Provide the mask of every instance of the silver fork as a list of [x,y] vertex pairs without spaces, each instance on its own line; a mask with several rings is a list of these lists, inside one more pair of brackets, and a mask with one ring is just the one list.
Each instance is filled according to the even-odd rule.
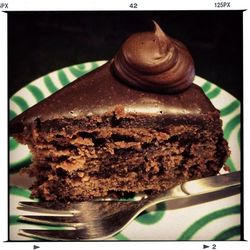
[[[166,192],[145,197],[138,201],[124,200],[125,201],[115,200],[98,200],[73,203],[47,202],[20,202],[18,209],[40,213],[39,215],[28,215],[20,216],[19,219],[23,221],[47,225],[72,227],[69,229],[54,230],[32,229],[20,229],[19,234],[30,237],[48,240],[65,241],[94,240],[108,238],[123,230],[135,217],[148,208],[161,202],[167,201],[167,209],[175,209],[202,203],[230,196],[240,192],[240,171],[228,174],[214,176],[186,182],[171,189]],[[41,215],[41,213],[46,214],[48,215]]]

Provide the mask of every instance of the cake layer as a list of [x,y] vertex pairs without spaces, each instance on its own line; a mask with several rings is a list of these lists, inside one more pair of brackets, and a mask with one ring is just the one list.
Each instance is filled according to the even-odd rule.
[[[63,130],[48,131],[38,127],[27,141],[33,155],[33,165],[27,170],[29,174],[36,177],[37,181],[33,188],[33,195],[48,200],[58,199],[63,200],[85,200],[90,198],[107,196],[111,193],[154,191],[163,191],[178,183],[191,179],[216,174],[221,168],[228,153],[226,143],[223,138],[221,127],[221,121],[210,116],[203,123],[196,118],[191,124],[172,124],[156,129],[141,127],[102,127],[89,130],[80,130],[80,126],[71,126],[71,133],[67,133]],[[79,125],[83,122],[79,120]]]

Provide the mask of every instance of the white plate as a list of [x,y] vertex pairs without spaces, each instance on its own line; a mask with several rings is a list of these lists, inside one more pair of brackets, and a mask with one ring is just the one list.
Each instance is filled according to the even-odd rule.
[[[114,240],[240,240],[240,195],[235,195],[230,197],[193,206],[174,210],[168,210],[166,203],[161,203],[137,217],[129,226],[120,233],[111,239]],[[24,87],[10,98],[10,120],[27,109],[50,95],[77,78],[98,67],[104,64],[106,61],[96,61],[75,65],[58,70],[37,79]],[[196,76],[194,82],[201,87],[217,109],[221,110],[221,116],[223,123],[224,136],[228,141],[231,152],[231,156],[226,163],[233,171],[240,170],[240,102],[227,92],[216,85],[200,77]],[[29,196],[30,192],[27,188],[30,184],[33,181],[14,172],[10,177],[10,240],[33,240],[19,235],[17,230],[27,228],[39,228],[39,226],[19,222],[17,216],[24,213],[16,209],[19,201],[30,200]],[[12,138],[10,138],[10,168],[11,172],[19,169],[29,164],[31,155],[27,147],[19,144]],[[48,228],[48,226],[40,226],[40,228]]]

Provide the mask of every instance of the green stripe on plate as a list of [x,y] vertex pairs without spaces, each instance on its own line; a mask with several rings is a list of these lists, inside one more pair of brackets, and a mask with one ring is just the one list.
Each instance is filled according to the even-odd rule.
[[78,64],[77,67],[82,71],[86,70],[85,69],[85,64]]
[[204,92],[206,92],[210,90],[212,86],[212,84],[211,83],[207,81],[207,82],[204,83],[201,87]]
[[17,116],[17,115],[14,111],[10,109],[9,112],[9,120],[11,120]]
[[240,114],[238,114],[229,121],[228,122],[225,126],[224,131],[224,136],[226,140],[228,140],[232,132],[239,123],[240,125]]
[[73,75],[77,78],[78,78],[85,74],[87,72],[83,71],[82,71],[78,69],[73,66],[71,66],[68,68]]
[[49,75],[47,75],[43,77],[44,82],[49,91],[52,93],[56,92],[58,89],[52,80]]
[[11,195],[15,195],[27,198],[29,198],[31,193],[28,189],[26,189],[14,186],[12,186],[9,188],[9,192]]
[[156,207],[155,211],[151,212],[149,212],[145,211],[136,218],[136,221],[140,222],[140,223],[148,225],[157,223],[157,222],[161,220],[164,215],[164,214],[166,210],[166,206],[164,202],[157,204]]
[[59,70],[57,74],[58,74],[58,77],[60,81],[63,86],[67,85],[70,81],[67,76],[65,72],[63,70]]
[[91,71],[99,67],[98,63],[94,62],[92,63],[92,67],[90,71]]
[[237,206],[234,206],[222,209],[208,214],[204,216],[195,222],[184,231],[178,239],[179,240],[190,240],[194,235],[196,233],[207,224],[211,223],[212,221],[229,215],[236,214],[240,213],[240,205],[235,205]]
[[220,110],[220,112],[221,116],[225,116],[231,113],[237,109],[240,105],[240,102],[237,100],[236,100],[232,102],[228,105]]
[[32,94],[34,96],[37,101],[38,102],[39,102],[45,98],[45,97],[42,91],[37,87],[33,85],[28,85],[27,88]]
[[20,216],[14,215],[10,215],[9,218],[9,225],[15,225],[21,223],[18,221],[18,217]]
[[22,159],[13,163],[10,163],[10,169],[13,170],[18,170],[24,167],[28,167],[31,163],[31,155],[30,153],[27,155]]
[[19,145],[17,141],[12,137],[10,137],[9,140],[9,150],[11,151],[15,150],[18,146]]
[[241,226],[239,225],[232,227],[225,230],[220,233],[216,236],[215,236],[213,240],[222,241],[226,240],[238,235],[241,235]]
[[207,93],[206,94],[209,99],[212,99],[216,97],[220,94],[221,90],[221,89],[217,87],[215,88],[214,89]]
[[19,96],[13,96],[11,99],[14,103],[18,105],[22,111],[24,111],[28,109],[29,107],[29,106],[25,99]]
[[120,241],[124,240],[122,241],[129,240],[129,238],[128,238],[124,235],[125,234],[119,233],[114,236],[117,240],[122,240]]

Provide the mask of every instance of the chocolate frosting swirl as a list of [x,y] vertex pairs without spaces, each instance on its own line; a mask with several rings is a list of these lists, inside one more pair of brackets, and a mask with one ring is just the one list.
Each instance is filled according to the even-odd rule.
[[178,93],[188,88],[192,84],[195,74],[193,59],[187,49],[181,42],[169,37],[164,33],[156,22],[154,22],[155,28],[153,32],[144,32],[131,35],[124,43],[121,48],[115,56],[112,62],[113,68],[115,75],[128,84],[141,89],[148,91],[162,93]]

